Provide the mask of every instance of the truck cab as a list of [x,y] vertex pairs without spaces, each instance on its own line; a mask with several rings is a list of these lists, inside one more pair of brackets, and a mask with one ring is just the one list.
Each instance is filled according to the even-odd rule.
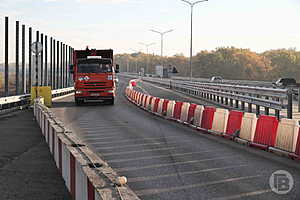
[[85,102],[102,101],[109,102],[109,104],[113,105],[115,100],[116,92],[116,86],[115,79],[116,81],[115,73],[119,70],[114,68],[113,63],[113,50],[90,50],[76,50],[74,53],[74,58],[73,75],[75,91],[75,102],[77,106]]

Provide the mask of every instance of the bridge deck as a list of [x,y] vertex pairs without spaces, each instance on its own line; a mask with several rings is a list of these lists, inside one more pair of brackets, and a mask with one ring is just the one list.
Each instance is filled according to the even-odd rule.
[[[74,97],[67,97],[56,102],[52,110],[73,132],[77,134],[104,159],[121,175],[127,176],[129,187],[143,199],[198,199],[296,199],[299,195],[299,187],[295,187],[289,194],[283,197],[272,192],[269,186],[269,176],[278,169],[288,170],[293,176],[296,183],[300,180],[299,163],[286,158],[252,148],[246,147],[221,138],[203,134],[181,125],[152,115],[138,108],[126,100],[124,96],[124,90],[128,83],[128,79],[120,77],[118,96],[115,106],[89,104],[77,107],[74,103]],[[187,100],[197,103],[202,103],[195,99],[187,97],[147,84],[141,84],[142,89],[156,96],[180,100]]]
[[24,199],[33,200],[41,199],[46,200],[55,199],[57,200],[70,199],[70,196],[59,173],[51,156],[48,148],[38,126],[34,120],[34,117],[31,110],[24,110],[0,116],[0,195],[0,199]]

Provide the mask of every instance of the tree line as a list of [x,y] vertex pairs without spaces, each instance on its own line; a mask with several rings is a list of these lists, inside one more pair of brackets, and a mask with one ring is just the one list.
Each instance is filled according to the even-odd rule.
[[[294,78],[300,82],[300,52],[295,49],[283,49],[271,50],[260,53],[253,52],[249,49],[243,49],[232,47],[222,47],[211,51],[202,51],[196,54],[193,58],[193,77],[209,78],[213,76],[220,76],[226,79],[260,80],[274,81],[281,77]],[[183,54],[179,54],[169,57],[160,57],[160,56],[141,53],[134,53],[132,54],[121,54],[115,55],[115,62],[121,65],[121,71],[137,72],[144,68],[147,73],[155,73],[155,65],[174,66],[178,69],[178,76],[189,76],[190,71],[189,68],[189,58],[184,56]]]

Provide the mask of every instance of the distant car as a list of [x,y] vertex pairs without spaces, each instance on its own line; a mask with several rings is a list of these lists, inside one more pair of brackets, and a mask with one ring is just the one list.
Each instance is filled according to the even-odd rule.
[[215,82],[219,83],[223,82],[223,78],[220,76],[213,76],[210,81],[211,82]]
[[297,84],[295,79],[293,78],[280,78],[275,82],[273,84],[274,86],[280,88],[284,88],[288,86],[296,86]]

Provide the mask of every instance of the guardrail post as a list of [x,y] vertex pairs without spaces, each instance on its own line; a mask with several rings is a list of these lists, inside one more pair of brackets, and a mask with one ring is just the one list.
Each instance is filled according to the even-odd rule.
[[8,58],[9,50],[8,52],[9,48],[9,18],[7,17],[5,17],[5,64],[4,81],[5,79],[4,94],[5,96],[9,96],[9,67]]
[[16,21],[16,42],[15,47],[16,49],[15,54],[16,52],[15,59],[15,63],[16,61],[15,66],[15,91],[16,89],[15,94],[18,95],[19,93],[19,21]]
[[[267,107],[265,107],[265,115],[269,115],[269,108]],[[267,100],[270,98],[268,97],[264,98]]]
[[[256,114],[259,115],[260,115],[260,106],[258,105],[256,105]],[[257,98],[260,98],[260,95],[257,95]]]
[[292,88],[288,88],[287,94],[288,98],[287,113],[287,117],[288,119],[292,119],[293,111],[293,92]]

